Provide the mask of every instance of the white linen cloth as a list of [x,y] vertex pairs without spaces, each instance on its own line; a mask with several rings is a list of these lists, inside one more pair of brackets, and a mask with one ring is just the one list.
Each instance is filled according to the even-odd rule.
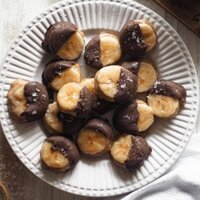
[[158,179],[144,187],[125,196],[126,197],[118,197],[123,200],[181,200],[200,200],[200,134],[194,134],[185,150],[175,164],[162,176]]

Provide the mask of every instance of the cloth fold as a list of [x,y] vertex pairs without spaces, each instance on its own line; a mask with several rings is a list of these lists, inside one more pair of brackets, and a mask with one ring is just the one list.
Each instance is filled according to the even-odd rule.
[[161,177],[155,181],[142,188],[127,195],[123,198],[120,199],[125,200],[170,200],[168,199],[177,200],[200,200],[200,134],[194,134],[185,150],[175,164]]

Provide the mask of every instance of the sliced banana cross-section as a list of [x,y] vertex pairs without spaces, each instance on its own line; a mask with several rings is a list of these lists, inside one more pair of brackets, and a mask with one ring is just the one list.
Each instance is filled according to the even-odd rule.
[[90,156],[100,155],[109,151],[114,137],[114,134],[112,128],[108,123],[101,119],[97,118],[92,118],[94,119],[89,120],[86,124],[81,130],[78,136],[77,143],[81,152],[82,152],[85,154],[92,155]]
[[185,88],[181,85],[177,83],[171,81],[161,80],[162,81],[157,81],[154,85],[150,90],[149,94],[147,97],[148,103],[149,105],[152,109],[154,115],[161,118],[171,118],[175,116],[180,110],[183,106],[185,102],[186,96],[186,92]]
[[84,46],[84,35],[80,30],[79,31],[77,26],[69,22],[56,22],[56,23],[52,25],[47,29],[44,40],[43,39],[42,45],[43,49],[50,53],[56,54],[58,56],[62,59],[70,60],[74,60],[78,58],[81,54]]
[[117,129],[121,132],[130,133],[128,134],[137,135],[141,135],[141,132],[147,131],[149,127],[153,124],[154,120],[154,118],[152,110],[144,101],[140,100],[134,100],[131,102],[120,106],[115,110],[113,121],[116,128]]
[[62,133],[63,131],[63,125],[62,120],[61,122],[58,118],[58,114],[59,110],[57,104],[57,102],[55,102],[53,103],[48,105],[48,109],[47,110],[44,118],[44,122],[48,130],[52,133]]
[[144,161],[149,155],[151,153],[151,149],[147,143],[144,138],[140,137],[136,137],[132,135],[128,135],[124,134],[125,135],[120,136],[113,144],[110,152],[112,160],[118,165],[122,167],[131,171],[133,171],[141,167]]
[[148,91],[153,85],[156,82],[158,74],[156,69],[152,62],[153,61],[147,60],[143,60],[139,61],[126,61],[121,64],[121,66],[127,69],[133,73],[133,74],[137,75],[138,81],[138,83],[137,92],[140,93]]
[[80,83],[82,79],[82,74],[81,69],[79,64],[72,61],[68,61],[61,60],[57,61],[53,61],[47,64],[44,70],[42,75],[43,81],[47,87],[51,88],[54,90],[58,91],[63,85],[71,82],[75,82]]
[[67,40],[59,50],[57,53],[57,54],[60,58],[69,60],[73,60],[77,59],[81,55],[84,45],[84,34],[78,30]]
[[85,50],[85,54],[84,56],[86,64],[91,67],[99,69],[102,67],[109,65],[115,64],[121,57],[121,50],[119,40],[117,36],[113,34],[107,33],[102,33],[99,35],[97,35],[92,38],[86,46]]
[[74,116],[78,116],[79,118],[83,118],[88,116],[90,114],[92,107],[92,93],[84,86],[78,83],[76,83],[72,82],[74,83],[69,83],[64,85],[59,91],[57,95],[57,100],[58,106],[61,111],[65,113],[68,113]]
[[122,50],[123,55],[124,55],[131,58],[139,58],[144,57],[145,53],[148,51],[152,50],[155,46],[157,42],[157,37],[154,28],[152,24],[146,20],[141,19],[139,20],[131,20],[126,24],[123,26],[120,32],[120,43]]
[[129,71],[122,67],[118,65],[112,65],[103,68],[98,71],[95,76],[95,88],[97,92],[100,97],[112,102],[120,102],[127,101],[131,100],[134,96],[136,91],[137,85],[137,77]]
[[58,171],[65,171],[70,169],[73,168],[78,161],[80,156],[79,157],[79,152],[76,146],[72,141],[61,136],[54,136],[47,138],[44,142],[42,148],[40,152],[41,160],[45,167]]

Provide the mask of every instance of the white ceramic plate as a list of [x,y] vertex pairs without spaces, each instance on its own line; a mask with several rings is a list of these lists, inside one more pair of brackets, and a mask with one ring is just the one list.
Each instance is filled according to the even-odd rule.
[[[16,39],[10,49],[1,70],[1,80],[0,106],[1,112],[0,116],[3,129],[8,141],[16,154],[25,165],[29,169],[39,177],[53,186],[65,191],[81,195],[92,196],[109,196],[125,193],[139,188],[145,185],[159,177],[176,161],[188,142],[195,124],[197,114],[198,102],[198,83],[194,65],[188,51],[183,42],[172,27],[158,15],[149,9],[133,1],[107,0],[92,1],[88,0],[60,1],[48,9],[29,24]],[[8,112],[6,95],[10,86],[11,82],[17,78],[28,80],[41,79],[41,73],[46,62],[50,59],[41,48],[41,44],[46,30],[49,26],[57,21],[64,21],[68,20],[78,25],[80,29],[84,30],[88,40],[92,33],[107,30],[118,31],[129,19],[144,18],[153,23],[157,30],[158,40],[157,48],[149,55],[157,65],[161,78],[172,80],[183,85],[187,91],[187,100],[184,109],[173,120],[161,120],[154,124],[147,139],[153,150],[151,155],[145,162],[141,169],[134,174],[123,170],[112,164],[108,156],[102,158],[90,159],[83,157],[74,169],[66,173],[57,173],[46,170],[41,167],[39,153],[42,143],[46,136],[38,123],[18,124],[11,120]],[[84,62],[81,58],[79,62]]]

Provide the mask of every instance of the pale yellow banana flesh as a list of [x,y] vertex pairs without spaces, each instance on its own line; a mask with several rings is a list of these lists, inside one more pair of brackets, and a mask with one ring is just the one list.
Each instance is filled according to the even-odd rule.
[[99,37],[100,37],[100,60],[103,66],[105,66],[110,65],[115,63],[120,59],[121,55],[121,50],[119,41],[118,37],[112,34],[105,33],[101,33]]
[[120,79],[121,69],[121,67],[117,65],[113,65],[106,67],[102,68],[96,73],[95,78],[96,84],[98,88],[98,89],[103,96],[109,100],[110,98],[110,100],[114,99],[114,97],[118,91],[117,86]]
[[141,132],[145,131],[152,125],[154,121],[154,117],[152,109],[143,101],[139,100],[137,100],[137,108],[139,115],[139,117],[137,125],[138,127],[138,131]]
[[94,78],[86,78],[82,80],[81,83],[81,84],[87,88],[92,94],[96,93],[95,87]]
[[43,144],[40,154],[41,156],[41,158],[45,164],[49,167],[57,169],[61,169],[69,165],[70,164],[68,159],[60,152],[52,149],[52,143],[45,141]]
[[57,95],[57,100],[58,106],[62,111],[66,112],[70,112],[74,111],[79,101],[81,89],[82,89],[81,84],[77,83],[67,83],[60,89]]
[[54,89],[58,91],[62,86],[66,84],[71,82],[75,82],[80,83],[82,79],[82,74],[81,69],[79,64],[76,64],[71,67],[62,71],[60,75],[55,78],[51,83],[51,85]]
[[79,148],[82,152],[86,154],[93,155],[99,154],[106,151],[109,144],[109,140],[102,134],[94,131],[94,130],[89,129],[85,129],[81,131],[78,137],[77,143],[78,143]]
[[15,80],[11,85],[10,89],[8,93],[9,105],[11,111],[20,118],[22,112],[23,113],[25,111],[26,107],[26,100],[24,94],[24,87],[27,82],[27,81],[22,80],[18,79],[20,80]]
[[77,32],[73,34],[59,50],[57,53],[57,54],[60,58],[70,60],[74,60],[78,58],[81,54],[84,46],[84,36],[82,32],[78,31],[75,31]]
[[121,136],[118,140],[114,142],[111,148],[111,154],[114,159],[115,160],[121,164],[124,164],[125,162],[128,158],[129,153],[132,145],[132,136],[130,135],[124,135],[126,136]]
[[139,70],[138,73],[138,85],[137,92],[139,92],[139,93],[148,91],[153,85],[156,82],[157,78],[157,73],[155,69],[152,64],[148,62],[142,61],[140,64]]
[[142,34],[143,38],[145,42],[148,46],[147,51],[149,51],[154,48],[157,42],[157,37],[153,27],[153,25],[152,25],[148,22],[145,20],[135,20],[135,22],[139,24]]
[[46,126],[50,128],[50,132],[51,130],[53,131],[61,133],[63,132],[63,124],[62,122],[58,120],[57,114],[59,110],[56,102],[53,103],[48,105],[48,109],[47,109],[44,119],[44,123],[45,121]]
[[153,114],[157,116],[157,117],[164,118],[168,118],[172,117],[176,115],[180,109],[180,105],[179,100],[178,100],[174,98],[162,95],[155,94],[152,94],[148,95],[148,105],[152,108]]

